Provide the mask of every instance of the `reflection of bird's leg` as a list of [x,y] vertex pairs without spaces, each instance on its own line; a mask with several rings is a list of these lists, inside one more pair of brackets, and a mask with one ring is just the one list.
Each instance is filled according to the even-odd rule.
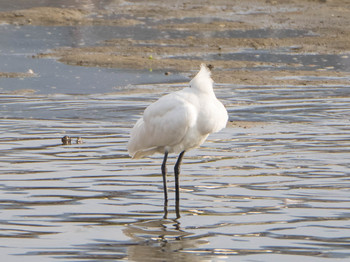
[[166,171],[167,173],[166,163],[168,155],[168,153],[169,152],[165,151],[163,162],[161,167],[163,179],[163,183],[164,197],[165,205],[167,205],[168,199],[167,188],[167,184]]
[[179,156],[174,168],[175,178],[175,190],[176,208],[176,214],[178,219],[180,217],[179,206],[179,198],[180,200],[179,193],[179,181],[180,167],[182,159],[184,155],[185,151],[182,151]]

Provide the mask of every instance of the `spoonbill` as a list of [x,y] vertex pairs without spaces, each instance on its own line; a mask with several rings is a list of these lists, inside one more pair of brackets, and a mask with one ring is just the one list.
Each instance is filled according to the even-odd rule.
[[131,157],[137,159],[157,153],[165,154],[164,156],[161,168],[163,180],[163,185],[165,205],[166,207],[168,199],[166,174],[167,174],[166,164],[169,152],[179,154],[177,161],[174,167],[175,181],[175,195],[177,210],[179,205],[179,183],[180,165],[186,151],[188,151],[201,145],[211,133],[218,132],[226,126],[228,119],[228,113],[224,106],[216,97],[213,88],[213,81],[211,77],[211,67],[201,63],[200,70],[194,78],[189,82],[189,86],[181,90],[165,95],[155,102],[149,105],[145,110],[142,117],[139,119],[131,130],[130,139],[128,143],[128,152]]

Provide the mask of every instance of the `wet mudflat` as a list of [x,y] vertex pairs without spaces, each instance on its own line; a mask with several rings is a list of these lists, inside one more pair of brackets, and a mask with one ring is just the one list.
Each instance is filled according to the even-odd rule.
[[[168,217],[164,218],[162,179],[160,173],[161,155],[136,161],[131,159],[125,151],[130,129],[146,107],[161,95],[185,87],[191,73],[198,69],[199,65],[186,72],[174,70],[167,76],[162,69],[88,66],[78,66],[59,62],[54,58],[32,58],[38,54],[59,47],[86,47],[107,39],[108,24],[99,39],[95,26],[84,27],[48,26],[4,24],[0,26],[1,34],[6,34],[6,38],[1,37],[0,72],[19,72],[27,74],[0,78],[0,254],[4,261],[232,261],[335,261],[347,261],[350,256],[350,210],[349,206],[350,180],[350,106],[349,61],[346,53],[324,54],[301,54],[279,49],[262,50],[241,49],[218,57],[207,55],[206,60],[223,62],[213,76],[233,73],[226,62],[264,62],[247,73],[271,72],[277,74],[269,81],[218,82],[215,87],[216,94],[228,109],[230,121],[226,129],[210,136],[207,142],[200,148],[187,153],[182,167],[180,212],[182,217],[176,220],[172,168],[175,158],[169,157],[169,198]],[[114,29],[122,38],[133,37],[133,32]],[[72,145],[61,145],[61,138],[66,135],[72,136]],[[196,54],[190,53],[185,60],[197,61]],[[75,143],[78,136],[84,140],[82,144]],[[281,37],[292,32],[280,30]],[[284,70],[275,66],[275,62],[281,63]],[[293,31],[298,36],[306,32]],[[261,37],[259,29],[255,37]],[[293,69],[293,73],[281,71]]]

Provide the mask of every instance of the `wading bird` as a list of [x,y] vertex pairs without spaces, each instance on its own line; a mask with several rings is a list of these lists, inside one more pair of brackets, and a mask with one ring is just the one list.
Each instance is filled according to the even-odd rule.
[[210,133],[218,132],[226,126],[228,118],[228,114],[223,104],[217,99],[213,90],[213,82],[210,69],[205,64],[201,64],[200,70],[194,78],[190,81],[189,86],[181,90],[166,95],[150,105],[145,110],[143,116],[136,123],[131,131],[131,135],[128,144],[128,151],[131,156],[136,159],[156,153],[164,154],[164,156],[161,168],[163,178],[164,200],[165,198],[164,206],[166,212],[168,197],[167,190],[166,167],[167,158],[169,153],[177,153],[179,156],[174,168],[175,178],[175,188],[176,210],[177,217],[179,217],[179,181],[180,165],[185,152],[197,147],[201,145],[206,139]]

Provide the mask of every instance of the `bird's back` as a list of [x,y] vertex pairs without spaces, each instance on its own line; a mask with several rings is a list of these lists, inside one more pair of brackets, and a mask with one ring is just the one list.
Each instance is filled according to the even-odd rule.
[[203,143],[209,134],[220,130],[225,127],[228,119],[227,112],[221,102],[216,98],[212,88],[213,81],[210,77],[210,71],[202,66],[200,71],[190,83],[190,87],[184,89],[164,96],[145,109],[143,117],[138,120],[131,132],[131,137],[128,144],[128,148],[129,154],[135,158],[138,158],[158,152],[178,153],[185,150],[189,150],[198,146]]

